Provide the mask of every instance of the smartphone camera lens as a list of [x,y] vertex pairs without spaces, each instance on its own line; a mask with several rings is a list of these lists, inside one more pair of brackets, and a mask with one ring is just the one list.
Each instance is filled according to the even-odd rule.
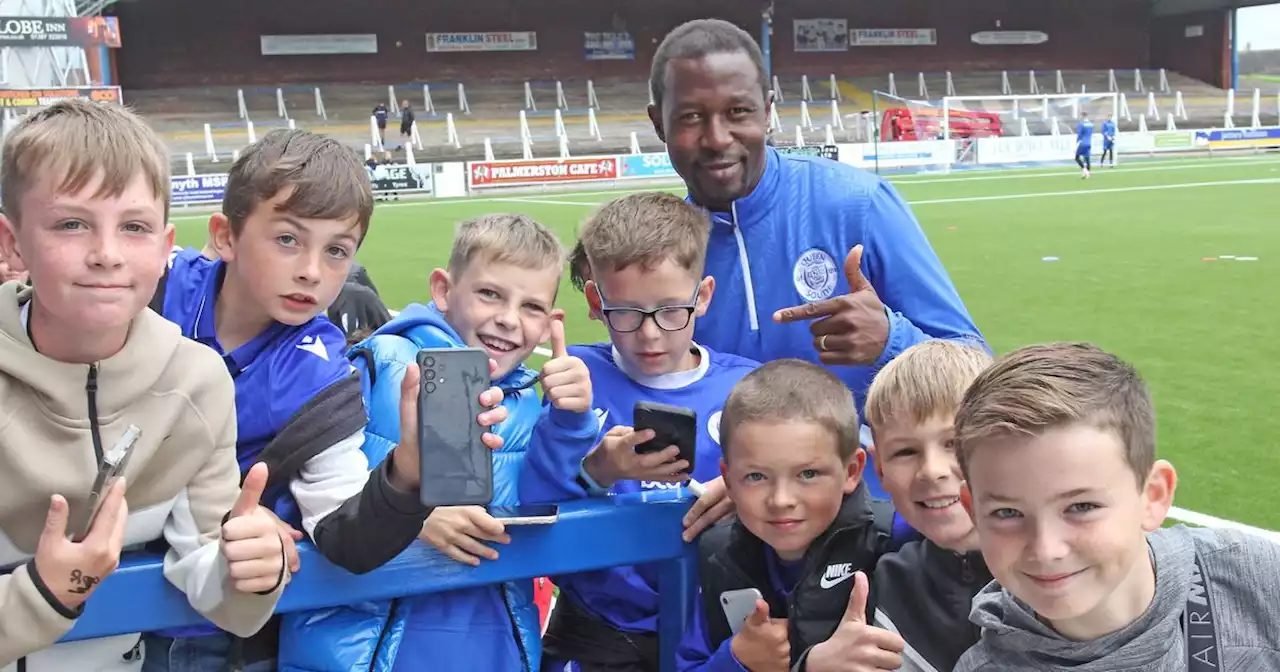
[[426,357],[423,362],[424,366],[429,367],[434,367],[436,363],[434,357]]
[[427,382],[424,387],[425,391],[429,394],[433,393],[436,389],[435,383],[431,382]]
[[431,369],[428,369],[423,372],[423,378],[428,379],[428,380],[433,378],[437,375],[435,371]]

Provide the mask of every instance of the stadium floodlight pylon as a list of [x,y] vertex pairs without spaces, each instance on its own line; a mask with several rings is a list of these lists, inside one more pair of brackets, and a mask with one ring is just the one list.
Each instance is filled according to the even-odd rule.
[[[952,139],[952,119],[959,114],[995,114],[999,116],[1003,135],[1012,135],[1015,127],[1020,132],[1025,121],[1030,135],[1052,135],[1060,119],[1073,129],[1082,112],[1087,113],[1099,123],[1109,114],[1118,119],[1120,115],[1120,94],[1099,92],[1078,94],[1048,94],[1000,96],[949,96],[941,99],[938,113],[941,119],[932,133],[940,139]],[[908,106],[935,107],[928,103],[924,104],[908,102]]]

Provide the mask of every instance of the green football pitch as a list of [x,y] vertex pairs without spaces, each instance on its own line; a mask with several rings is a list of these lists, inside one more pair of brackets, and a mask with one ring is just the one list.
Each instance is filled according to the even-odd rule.
[[[1253,154],[1244,156],[1124,162],[1117,168],[1096,168],[1091,180],[1082,180],[1075,166],[890,177],[911,206],[986,338],[998,352],[1049,340],[1089,340],[1134,362],[1146,377],[1158,404],[1160,456],[1173,461],[1181,476],[1175,503],[1181,509],[1273,530],[1280,529],[1280,506],[1273,490],[1280,472],[1280,367],[1280,271],[1280,155]],[[369,236],[359,253],[390,308],[426,299],[429,272],[446,261],[455,222],[489,212],[522,212],[553,227],[571,245],[578,226],[593,208],[624,191],[546,192],[461,199],[379,202]],[[572,343],[606,338],[602,325],[587,319],[584,300],[568,283],[567,276],[560,297]],[[201,245],[207,216],[176,213],[180,245]]]

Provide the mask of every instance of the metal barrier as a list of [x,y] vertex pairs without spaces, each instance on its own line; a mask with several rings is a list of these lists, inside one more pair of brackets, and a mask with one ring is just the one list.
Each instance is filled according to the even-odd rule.
[[[512,543],[499,546],[500,558],[474,568],[452,561],[422,542],[416,542],[385,566],[364,575],[354,575],[327,562],[308,542],[300,545],[302,568],[287,587],[277,607],[277,613],[298,611],[449,590],[542,576],[557,576],[624,565],[660,562],[661,611],[658,620],[663,672],[674,669],[676,647],[688,621],[697,589],[694,583],[695,547],[681,540],[682,520],[694,498],[685,488],[563,502],[555,524],[507,527]],[[146,554],[126,554],[119,568],[98,587],[66,641],[201,624],[208,622],[190,607],[185,596],[163,578],[161,556]]]

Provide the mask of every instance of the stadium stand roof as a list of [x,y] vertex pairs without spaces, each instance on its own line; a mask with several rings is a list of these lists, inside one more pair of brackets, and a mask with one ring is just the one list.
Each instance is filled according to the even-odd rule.
[[1277,0],[1150,0],[1151,14],[1157,16],[1169,16],[1207,11],[1273,4]]
[[[1174,15],[1221,9],[1237,8],[1261,5],[1273,4],[1277,0],[1149,0],[1152,15]],[[76,0],[78,14],[82,16],[98,14],[111,5],[128,0]]]

